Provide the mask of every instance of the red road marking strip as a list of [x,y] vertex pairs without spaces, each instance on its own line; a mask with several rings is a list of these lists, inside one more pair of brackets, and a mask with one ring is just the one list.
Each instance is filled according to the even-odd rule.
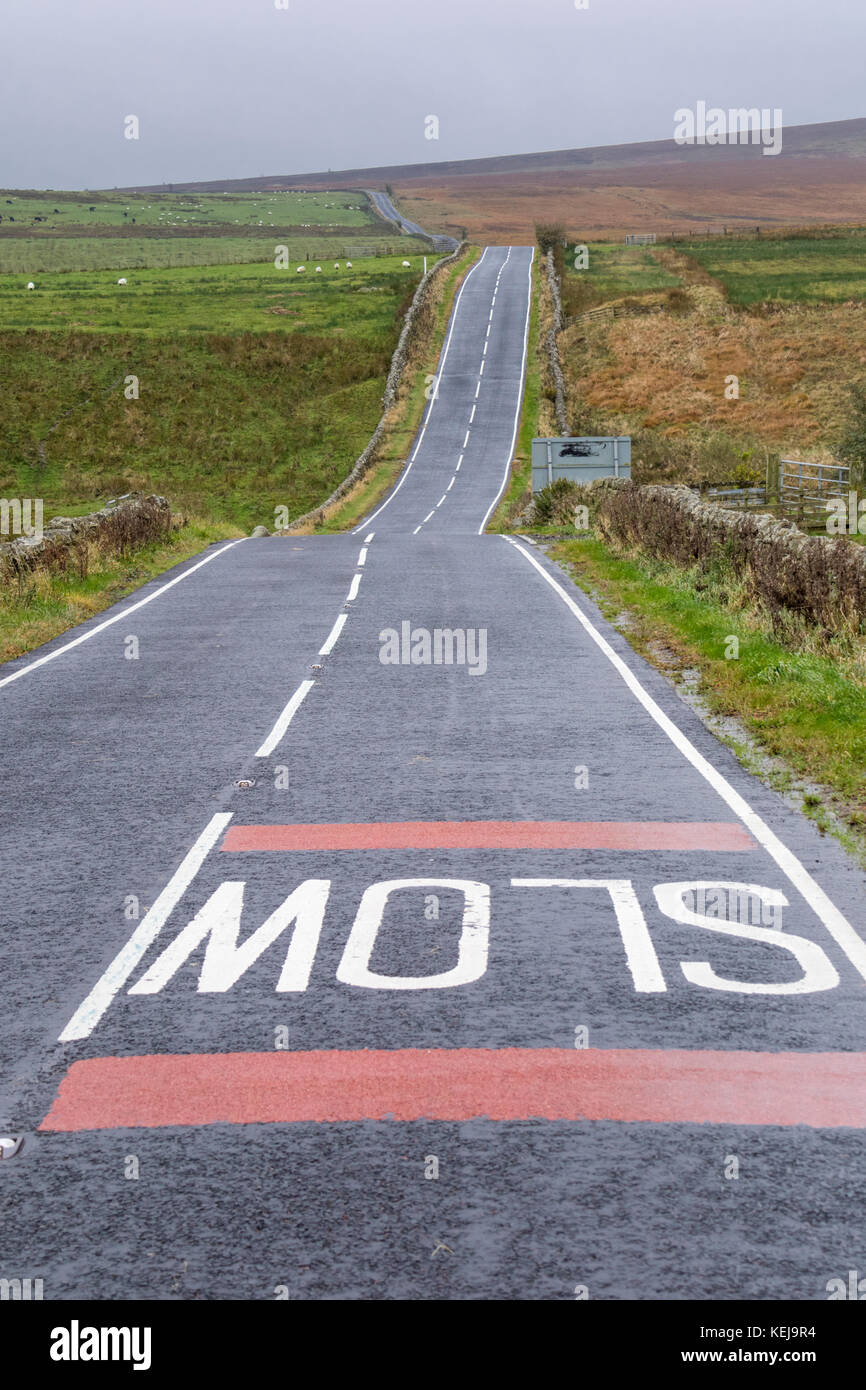
[[756,843],[742,825],[735,822],[592,822],[424,821],[420,822],[264,825],[234,825],[228,829],[220,849],[235,852],[261,851],[459,849],[577,849],[743,851],[755,849]]
[[483,1117],[496,1121],[537,1119],[866,1128],[866,1053],[767,1053],[736,1051],[509,1049],[278,1052],[108,1057],[78,1061],[69,1068],[50,1112],[39,1127],[42,1131],[73,1131],[111,1128],[260,1123],[445,1120],[460,1121]]

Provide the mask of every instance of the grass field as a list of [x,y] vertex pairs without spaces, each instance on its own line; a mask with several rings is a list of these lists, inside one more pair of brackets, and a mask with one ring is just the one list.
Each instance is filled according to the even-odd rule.
[[732,304],[742,307],[768,302],[812,304],[863,301],[866,296],[866,235],[866,230],[833,235],[765,236],[726,238],[714,237],[698,245],[676,245],[723,285]]
[[117,277],[107,272],[42,274],[31,292],[19,276],[0,276],[0,329],[77,329],[145,333],[304,330],[354,336],[385,330],[393,321],[394,301],[413,291],[423,270],[423,257],[411,256],[368,258],[336,270],[333,259],[323,263],[320,275],[311,261],[300,274],[294,261],[285,269],[275,269],[273,255],[266,264],[131,270],[126,287],[117,284]]
[[639,296],[676,287],[682,283],[681,277],[666,269],[655,260],[650,248],[643,246],[627,246],[621,243],[587,242],[588,264],[585,269],[576,270],[574,248],[571,242],[564,254],[563,294],[564,301],[570,298],[578,285],[584,287],[587,302],[599,304],[624,296]]
[[284,192],[247,194],[189,194],[53,193],[4,190],[0,192],[0,236],[19,233],[23,223],[29,236],[68,235],[71,229],[125,229],[134,225],[165,230],[226,224],[242,228],[291,226],[364,228],[382,225],[364,195],[344,191],[315,193]]
[[163,238],[111,237],[94,238],[90,236],[43,239],[0,239],[0,274],[16,274],[26,282],[43,273],[113,269],[121,275],[132,269],[254,263],[273,264],[276,245],[286,246],[292,261],[327,265],[337,259],[361,259],[400,252],[402,257],[430,254],[429,244],[420,239],[393,235],[358,237],[350,228],[340,235],[324,238],[316,231],[308,235],[228,236],[176,236]]

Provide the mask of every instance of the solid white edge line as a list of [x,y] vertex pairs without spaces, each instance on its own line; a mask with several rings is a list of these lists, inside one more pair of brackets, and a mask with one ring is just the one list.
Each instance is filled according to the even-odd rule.
[[81,1004],[59,1036],[59,1042],[79,1041],[90,1034],[160,931],[198,872],[203,862],[232,818],[231,811],[214,815],[171,878],[128,940]]
[[17,680],[29,672],[51,661],[93,637],[151,602],[199,569],[247,538],[241,538],[225,545],[186,570],[180,575],[163,585],[153,593],[124,609],[119,613],[101,623],[47,655],[29,663],[18,671],[0,680],[0,688]]
[[323,646],[319,651],[318,655],[323,656],[330,654],[347,620],[348,615],[342,612],[337,618]]
[[488,521],[499,502],[507,484],[511,472],[513,453],[517,437],[522,409],[527,365],[529,329],[532,300],[532,268],[534,261],[534,249],[533,247],[528,266],[528,282],[527,303],[521,376],[512,438],[501,485],[495,497],[482,521],[477,534],[483,534]]
[[584,629],[612,664],[636,698],[684,757],[711,786],[774,860],[783,873],[808,904],[855,968],[866,980],[866,943],[796,857],[717,769],[705,758],[652,698],[629,667],[614,650],[578,605],[537,559],[512,538],[504,535],[505,540],[520,552],[554,590],[578,620]]
[[383,504],[351,534],[357,534],[387,507],[397,494],[410,472],[422,444],[433,408],[439,396],[439,387],[456,325],[461,302],[465,288],[474,273],[483,263],[490,248],[486,247],[481,257],[465,276],[453,310],[450,328],[436,374],[436,386],[423,421],[417,444],[408,462],[395,487]]
[[271,731],[255,754],[256,757],[264,757],[272,753],[281,741],[293,718],[298,709],[315,683],[314,679],[305,679],[294,693],[277,720]]

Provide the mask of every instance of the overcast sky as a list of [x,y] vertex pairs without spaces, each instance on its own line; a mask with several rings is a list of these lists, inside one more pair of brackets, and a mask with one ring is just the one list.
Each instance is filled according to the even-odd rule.
[[[1,0],[0,35],[2,46],[0,184],[7,187],[90,188],[277,174],[529,152],[673,137],[673,112],[703,99],[711,105],[783,108],[785,126],[865,116],[866,5],[860,0],[590,0],[586,10],[561,0],[287,0],[206,0]],[[140,139],[124,138],[124,118],[139,117]],[[439,119],[439,139],[425,139],[425,117]]]

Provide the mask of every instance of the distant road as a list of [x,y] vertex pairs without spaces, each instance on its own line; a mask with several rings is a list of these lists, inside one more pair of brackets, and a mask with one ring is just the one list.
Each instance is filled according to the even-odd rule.
[[397,210],[392,201],[385,193],[373,190],[365,190],[383,216],[388,219],[398,224],[402,231],[410,235],[429,237],[437,251],[454,251],[459,244],[457,240],[449,236],[429,233],[413,222],[407,219]]

